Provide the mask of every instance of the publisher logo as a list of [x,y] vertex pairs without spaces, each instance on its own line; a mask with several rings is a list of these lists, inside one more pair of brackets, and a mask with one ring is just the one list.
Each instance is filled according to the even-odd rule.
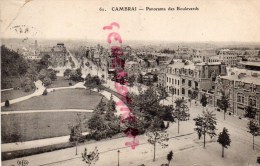
[[24,160],[18,160],[17,163],[18,166],[26,166],[30,163],[28,161],[23,159]]

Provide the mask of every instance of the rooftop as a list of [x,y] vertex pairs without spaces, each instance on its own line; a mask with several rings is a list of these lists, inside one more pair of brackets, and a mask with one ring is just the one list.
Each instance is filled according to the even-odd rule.
[[243,62],[239,62],[241,63],[239,64],[252,66],[256,66],[260,67],[260,62],[244,61]]
[[260,85],[260,78],[258,77],[254,77],[249,75],[243,76],[245,77],[238,78],[238,75],[231,75],[227,76],[221,76],[220,78],[226,79],[229,80],[240,81],[246,83],[250,83],[250,84],[252,83],[256,85]]

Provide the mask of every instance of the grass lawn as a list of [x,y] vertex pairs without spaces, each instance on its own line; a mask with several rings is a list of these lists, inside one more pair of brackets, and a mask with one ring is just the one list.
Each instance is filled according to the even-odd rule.
[[[13,114],[5,115],[1,115],[2,126],[1,124],[2,143],[7,143],[19,141],[26,141],[38,139],[48,138],[69,135],[70,133],[68,128],[68,124],[75,124],[77,116],[77,112],[50,112],[46,113],[40,112],[38,113]],[[92,113],[85,113],[81,112],[80,117],[83,119],[89,119],[92,115]],[[83,132],[87,131],[87,125],[83,125]]]
[[2,91],[1,94],[1,102],[4,102],[6,100],[10,100],[25,96],[32,94],[34,91],[31,90],[30,92],[24,92],[24,90],[20,89],[18,90],[12,90]]
[[[56,90],[58,91],[48,93],[46,96],[40,96],[34,97],[24,101],[13,104],[8,107],[1,107],[2,111],[8,111],[27,110],[43,110],[64,109],[94,109],[100,101],[102,97],[103,96],[96,92],[91,92],[90,96],[89,90],[81,89],[64,89],[62,90]],[[103,101],[107,102],[107,98],[103,97]]]
[[12,88],[16,87],[20,87],[21,83],[21,80],[16,76],[11,76],[7,77],[1,77],[1,88],[4,89]]
[[50,88],[62,87],[66,87],[70,86],[69,83],[72,83],[71,87],[72,86],[74,85],[78,82],[73,82],[75,81],[65,79],[65,77],[57,77],[57,80],[56,81],[52,81],[52,84],[47,87]]

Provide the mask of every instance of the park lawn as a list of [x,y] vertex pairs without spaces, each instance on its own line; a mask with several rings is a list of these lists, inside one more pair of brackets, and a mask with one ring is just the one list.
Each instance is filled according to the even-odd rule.
[[95,92],[91,92],[91,95],[88,90],[82,89],[64,89],[62,90],[58,90],[53,92],[49,92],[46,96],[40,95],[42,96],[33,97],[27,100],[12,104],[8,107],[1,107],[2,111],[11,111],[32,110],[47,110],[66,109],[81,109],[94,110],[97,105],[100,101],[102,97],[103,97],[103,101],[107,102],[107,99],[101,95],[99,93]]
[[15,76],[10,76],[8,77],[1,77],[1,89],[5,89],[19,87],[21,86],[21,79],[19,77]]
[[1,94],[1,102],[4,102],[6,100],[10,100],[25,96],[32,94],[34,91],[32,90],[29,92],[24,92],[24,90],[20,89],[18,90],[12,90],[2,91]]
[[[1,124],[2,143],[7,143],[21,141],[27,141],[55,137],[70,135],[70,131],[68,127],[69,124],[75,124],[76,122],[78,112],[37,112],[35,113],[13,114],[3,115],[1,116],[2,126]],[[80,117],[87,120],[91,117],[93,113],[80,112]],[[83,132],[88,131],[87,124],[84,123],[82,126]]]
[[[47,87],[50,88],[64,87],[67,87],[75,85],[77,82],[70,80],[64,78],[66,77],[59,77],[58,75],[57,80],[51,82],[53,83]],[[72,85],[69,85],[70,82]]]

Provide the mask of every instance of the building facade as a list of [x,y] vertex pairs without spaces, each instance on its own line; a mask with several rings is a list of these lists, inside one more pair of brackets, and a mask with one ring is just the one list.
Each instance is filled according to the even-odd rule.
[[[223,76],[227,75],[227,71],[225,65],[218,63],[197,63],[195,64],[191,62],[189,62],[189,64],[181,62],[174,62],[174,63],[168,66],[166,71],[165,78],[165,84],[167,92],[170,92],[170,89],[173,89],[173,94],[179,96],[177,97],[189,98],[190,94],[194,91],[198,91],[198,95],[197,98],[200,99],[203,93],[214,93],[215,87],[215,83],[217,76]],[[212,100],[214,99],[209,99]],[[209,101],[212,102],[214,101]]]
[[257,116],[256,117],[260,123],[259,115],[260,116],[259,112],[260,106],[260,79],[258,76],[254,76],[242,74],[239,75],[235,75],[225,76],[220,77],[217,79],[216,94],[216,100],[219,100],[221,96],[221,90],[222,92],[224,88],[225,90],[225,94],[229,96],[230,107],[229,107],[228,111],[242,117],[244,116],[246,107],[251,106],[257,110]]

